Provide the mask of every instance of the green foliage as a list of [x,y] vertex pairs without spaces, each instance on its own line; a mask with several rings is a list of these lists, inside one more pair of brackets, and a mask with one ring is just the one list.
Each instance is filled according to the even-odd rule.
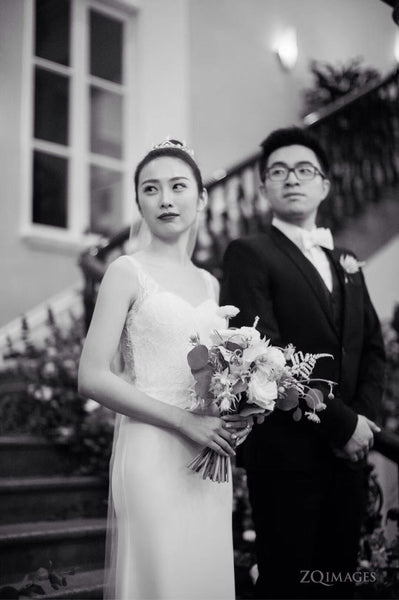
[[37,598],[39,596],[48,595],[51,591],[61,589],[67,587],[67,580],[65,575],[73,575],[76,570],[72,569],[62,573],[54,570],[52,562],[50,560],[48,568],[41,567],[35,571],[27,574],[17,586],[5,586],[0,589],[0,599],[8,600],[29,597]]
[[383,419],[382,423],[384,428],[399,435],[399,303],[395,309],[391,322],[384,325],[383,330],[387,362],[386,376],[382,408],[383,410]]
[[23,318],[21,324],[21,344],[17,347],[9,341],[7,351],[4,357],[4,366],[0,373],[0,434],[24,433],[42,435],[56,443],[68,444],[75,469],[82,473],[106,474],[112,445],[113,425],[113,414],[93,401],[80,396],[77,389],[77,374],[84,336],[83,318],[69,314],[69,322],[62,326],[57,323],[50,308],[46,324],[47,332],[42,342],[33,342],[27,320]]
[[311,61],[310,66],[310,70],[313,76],[313,86],[304,92],[304,105],[303,116],[330,104],[339,98],[356,90],[359,90],[370,84],[378,83],[380,76],[379,72],[375,69],[361,65],[363,58],[358,57],[351,60],[346,64],[332,65],[321,61],[315,60]]

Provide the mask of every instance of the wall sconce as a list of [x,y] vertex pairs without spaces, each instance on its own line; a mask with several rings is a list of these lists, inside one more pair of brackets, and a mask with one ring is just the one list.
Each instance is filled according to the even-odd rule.
[[284,70],[289,71],[293,69],[297,61],[298,55],[297,35],[295,27],[289,27],[282,32],[279,37],[275,46],[275,52],[281,65]]

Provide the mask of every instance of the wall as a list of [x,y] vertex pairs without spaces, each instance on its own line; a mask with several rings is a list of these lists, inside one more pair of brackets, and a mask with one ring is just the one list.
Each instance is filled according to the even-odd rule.
[[[137,53],[131,65],[135,77],[137,114],[131,130],[136,143],[132,164],[154,143],[168,135],[180,137],[193,144],[206,176],[219,167],[228,166],[256,151],[258,143],[271,128],[297,120],[302,89],[309,83],[308,61],[315,57],[328,61],[344,60],[360,54],[364,55],[367,63],[387,72],[392,64],[392,48],[395,28],[389,7],[376,0],[116,0],[117,6],[137,11]],[[0,300],[0,326],[81,279],[76,260],[81,248],[29,242],[20,235],[21,208],[23,191],[22,160],[25,151],[27,122],[22,107],[22,90],[28,74],[24,71],[25,15],[31,0],[0,0],[0,71],[5,85],[0,86],[0,174],[1,181],[0,230],[0,277],[3,285]],[[281,71],[271,50],[276,35],[285,25],[297,25],[300,51],[299,61],[294,71],[288,74]],[[114,0],[98,0],[111,5]]]
[[399,235],[392,239],[366,262],[364,271],[370,294],[377,312],[381,320],[389,320],[392,318],[395,305],[399,302],[399,282],[398,271],[399,249]]
[[[20,232],[21,212],[24,185],[22,165],[26,147],[26,131],[28,124],[22,100],[22,91],[29,75],[24,66],[24,52],[30,52],[26,47],[28,6],[33,0],[0,0],[0,71],[4,85],[0,85],[0,169],[1,191],[0,218],[0,277],[2,284],[2,292],[0,296],[0,327],[51,296],[79,281],[81,276],[77,263],[78,256],[83,246],[60,245],[47,242],[23,239]],[[189,114],[188,95],[188,0],[100,0],[107,4],[114,4],[132,11],[137,7],[137,38],[135,46],[137,55],[130,66],[134,73],[137,110],[131,132],[135,142],[135,153],[132,166],[152,144],[173,133],[187,139]]]
[[[297,122],[302,102],[301,91],[312,82],[308,67],[310,59],[317,59],[336,64],[358,56],[363,56],[365,65],[377,67],[383,75],[394,66],[393,51],[396,28],[391,16],[392,9],[381,1],[372,0],[190,0],[191,76],[191,107],[192,121],[191,140],[206,175],[210,175],[215,169],[227,167],[257,151],[258,145],[271,129]],[[272,50],[276,37],[285,27],[294,25],[297,29],[299,56],[295,69],[289,73],[282,71]]]

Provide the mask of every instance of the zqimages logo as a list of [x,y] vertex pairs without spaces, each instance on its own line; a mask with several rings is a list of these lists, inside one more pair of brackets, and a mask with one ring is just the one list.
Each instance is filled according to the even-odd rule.
[[319,570],[300,570],[301,578],[300,583],[307,584],[313,583],[314,584],[318,584],[330,587],[331,586],[338,583],[353,583],[357,584],[374,583],[376,580],[376,576],[375,572],[362,571],[350,573],[349,572],[345,573],[338,572],[338,573],[327,571],[326,572]]

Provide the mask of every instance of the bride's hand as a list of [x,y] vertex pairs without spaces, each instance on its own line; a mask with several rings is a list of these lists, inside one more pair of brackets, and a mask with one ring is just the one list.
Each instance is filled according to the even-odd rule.
[[236,439],[236,434],[228,431],[223,420],[219,417],[195,414],[191,412],[185,411],[182,418],[179,428],[181,433],[195,442],[202,446],[211,448],[219,454],[223,456],[234,456],[235,452],[233,446]]

